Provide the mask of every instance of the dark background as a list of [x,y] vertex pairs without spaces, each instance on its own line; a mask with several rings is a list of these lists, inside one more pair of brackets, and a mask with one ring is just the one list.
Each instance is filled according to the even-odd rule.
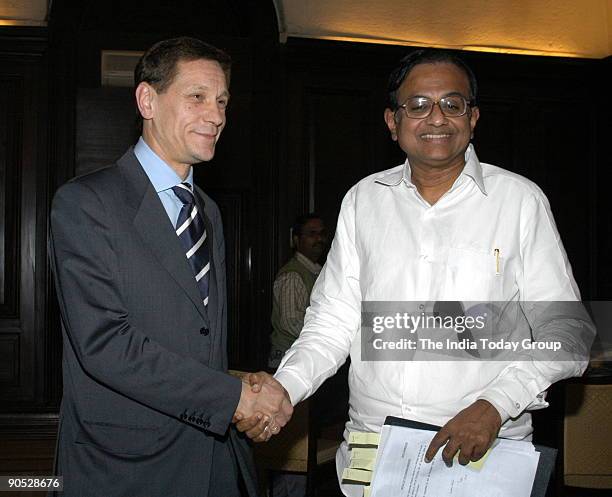
[[[199,37],[230,52],[234,60],[228,121],[213,162],[195,167],[196,181],[218,202],[224,218],[228,266],[230,366],[250,370],[265,367],[271,305],[271,288],[276,270],[289,257],[288,228],[296,215],[316,208],[333,230],[342,197],[350,186],[367,174],[395,166],[404,160],[398,147],[390,139],[383,120],[386,78],[392,67],[411,48],[298,39],[280,45],[272,1],[239,0],[179,1],[55,1],[47,28],[0,27],[0,357],[0,463],[18,460],[19,441],[27,440],[30,447],[55,437],[61,390],[61,338],[58,313],[46,256],[48,212],[54,190],[72,176],[115,161],[134,140],[135,108],[131,89],[100,87],[100,50],[143,50],[159,39],[186,34]],[[481,118],[476,129],[475,145],[480,159],[525,175],[536,182],[547,194],[584,299],[609,299],[612,295],[610,160],[610,57],[602,60],[573,59],[464,52],[464,56],[479,78]],[[29,458],[29,467],[45,463]],[[546,416],[557,416],[552,408]]]

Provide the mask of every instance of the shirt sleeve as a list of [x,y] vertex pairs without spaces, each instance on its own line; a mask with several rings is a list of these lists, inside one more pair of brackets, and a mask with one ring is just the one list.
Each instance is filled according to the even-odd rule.
[[279,306],[280,322],[281,328],[296,338],[300,335],[304,322],[304,316],[309,300],[308,292],[300,276],[295,272],[286,272],[281,275],[275,280],[273,288],[274,297]]
[[580,294],[558,232],[547,200],[543,192],[539,191],[525,203],[521,211],[521,246],[522,276],[519,282],[521,306],[532,330],[532,340],[560,344],[560,349],[556,351],[530,350],[508,364],[494,382],[479,397],[492,403],[500,411],[503,423],[509,417],[516,418],[526,409],[539,409],[549,406],[545,399],[545,391],[552,384],[565,378],[581,375],[587,367],[590,348],[595,334],[595,328],[586,310],[580,301]]
[[351,189],[345,197],[342,203],[335,236],[325,264],[315,284],[310,299],[310,305],[305,314],[304,326],[299,337],[285,355],[275,375],[288,392],[294,405],[308,397],[345,362],[350,350],[351,344],[359,328],[361,304],[359,281],[359,265],[355,237],[355,190]]

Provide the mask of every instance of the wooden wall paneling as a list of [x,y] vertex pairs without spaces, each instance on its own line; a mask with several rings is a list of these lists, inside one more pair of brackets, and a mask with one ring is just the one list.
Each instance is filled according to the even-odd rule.
[[227,309],[228,317],[228,356],[230,368],[239,369],[247,362],[251,343],[248,336],[243,336],[244,325],[249,325],[248,320],[245,324],[241,319],[245,315],[239,311],[244,308],[244,302],[248,297],[248,292],[245,292],[245,275],[248,279],[248,274],[245,270],[246,257],[248,257],[248,253],[241,253],[242,241],[245,236],[245,208],[248,203],[248,195],[245,191],[222,189],[216,189],[207,192],[215,201],[219,207],[222,215],[226,248]]
[[0,76],[0,210],[2,218],[0,228],[0,292],[0,316],[6,318],[18,316],[18,277],[20,270],[20,264],[18,236],[19,230],[20,170],[23,122],[23,95],[20,74],[2,72]]
[[370,91],[346,91],[317,89],[307,93],[308,144],[308,166],[309,210],[316,210],[325,219],[331,234],[335,231],[341,200],[352,185],[371,172],[373,167],[369,134],[370,125],[368,112]]
[[280,70],[278,24],[273,3],[252,2],[250,20],[252,27],[251,58],[252,69],[250,84],[252,100],[250,115],[250,134],[252,140],[250,174],[252,193],[249,198],[249,226],[250,240],[248,256],[251,281],[248,315],[242,314],[243,329],[248,329],[245,319],[250,321],[251,330],[246,338],[250,344],[249,360],[246,364],[249,369],[262,369],[266,367],[269,351],[270,319],[272,303],[272,284],[275,277],[278,233],[277,211],[278,189],[276,180],[279,168],[284,166],[279,161],[279,129],[283,88]]
[[517,131],[519,127],[520,103],[519,99],[502,96],[484,95],[479,98],[480,117],[475,129],[473,142],[478,156],[481,161],[501,167],[523,175],[526,173],[526,166],[520,159],[519,149],[521,138]]
[[4,234],[3,286],[4,290],[0,313],[0,360],[3,364],[0,380],[0,433],[3,437],[22,432],[17,426],[39,417],[46,417],[48,411],[53,409],[47,378],[53,367],[46,327],[48,268],[46,254],[46,224],[49,196],[49,177],[47,147],[48,89],[47,82],[47,34],[45,29],[21,28],[2,28],[0,32],[0,86],[2,90],[0,109],[1,160],[3,201],[1,228]]
[[113,163],[124,154],[128,147],[134,144],[137,138],[135,129],[136,119],[133,90],[128,88],[120,88],[100,87],[98,88],[79,88],[77,93],[76,112],[76,151],[75,176],[82,175]]
[[602,300],[612,300],[612,259],[609,255],[612,251],[612,195],[610,195],[610,186],[612,182],[612,155],[610,151],[610,137],[612,133],[611,117],[612,111],[612,103],[608,97],[612,85],[612,55],[599,63],[593,93],[589,101],[596,112],[595,121],[597,132],[594,137],[595,144],[590,154],[596,166],[597,175],[592,186],[592,191],[596,192],[594,211],[595,215],[596,237],[594,243],[596,248],[597,264],[592,270],[592,278],[595,283],[596,289],[595,298]]
[[282,66],[286,89],[281,149],[285,163],[279,172],[279,230],[277,268],[289,258],[288,229],[296,216],[314,208],[324,217],[333,235],[342,198],[352,185],[370,173],[396,166],[404,160],[402,152],[391,140],[383,118],[386,99],[386,81],[389,70],[406,51],[403,47],[367,46],[309,40],[290,40],[282,50]]

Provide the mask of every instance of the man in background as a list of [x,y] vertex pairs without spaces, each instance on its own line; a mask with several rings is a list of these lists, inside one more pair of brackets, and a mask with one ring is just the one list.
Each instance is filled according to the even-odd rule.
[[298,216],[291,230],[291,245],[295,251],[293,256],[279,271],[273,284],[273,304],[271,320],[273,329],[270,339],[271,345],[270,355],[268,364],[269,368],[276,369],[286,351],[298,337],[303,325],[305,311],[309,304],[310,294],[321,268],[320,263],[327,245],[327,233],[324,222],[318,214],[314,213]]
[[[294,250],[293,256],[278,272],[273,285],[273,305],[271,319],[273,329],[270,338],[271,345],[268,365],[269,369],[276,369],[285,353],[298,337],[303,325],[305,312],[309,304],[311,292],[321,268],[320,263],[327,245],[327,230],[321,217],[315,213],[309,213],[297,217],[291,229],[291,246]],[[302,497],[306,496],[307,478],[302,474],[275,472],[272,476],[272,495],[279,497]]]

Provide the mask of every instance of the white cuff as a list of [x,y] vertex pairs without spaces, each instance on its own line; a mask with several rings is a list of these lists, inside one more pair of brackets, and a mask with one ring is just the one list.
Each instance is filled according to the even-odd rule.
[[274,374],[274,378],[281,383],[289,395],[292,405],[294,406],[306,398],[308,392],[308,388],[301,379],[290,371],[280,369]]

